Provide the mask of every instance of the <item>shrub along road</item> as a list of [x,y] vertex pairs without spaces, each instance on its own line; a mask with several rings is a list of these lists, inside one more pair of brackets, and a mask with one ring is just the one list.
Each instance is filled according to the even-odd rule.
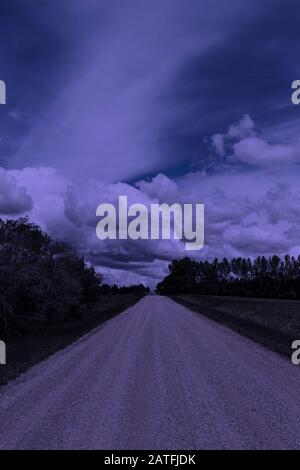
[[0,368],[0,386],[12,379],[57,351],[64,348],[88,332],[121,312],[138,301],[140,297],[134,293],[129,294],[115,295],[100,295],[97,301],[94,305],[86,306],[86,311],[84,315],[72,321],[50,324],[45,323],[40,325],[28,322],[27,318],[21,323],[22,318],[17,317],[15,323],[15,327],[11,326],[9,333],[5,340],[7,347],[7,362],[6,366]]
[[300,448],[299,425],[299,391],[300,369],[289,361],[224,327],[196,314],[165,297],[147,296],[121,314],[33,368],[0,391],[0,449],[205,449]]

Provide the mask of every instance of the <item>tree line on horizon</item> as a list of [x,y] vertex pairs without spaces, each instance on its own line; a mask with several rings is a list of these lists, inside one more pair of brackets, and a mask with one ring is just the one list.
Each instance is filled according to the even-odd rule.
[[254,259],[240,257],[229,260],[225,258],[221,260],[215,259],[210,262],[206,260],[197,261],[187,257],[172,261],[169,265],[169,273],[162,281],[157,284],[156,292],[161,295],[190,294],[234,296],[267,298],[300,299],[300,256],[296,258],[286,254],[283,259],[275,255],[270,257],[260,256]]
[[103,276],[95,270],[93,266],[87,265],[83,257],[78,255],[68,244],[53,239],[38,226],[29,222],[28,218],[21,218],[14,220],[0,220],[0,340],[5,334],[9,322],[16,322],[20,319],[33,323],[46,324],[66,322],[81,318],[88,313],[88,307],[101,300],[101,295],[110,295],[135,294],[139,296],[146,295],[150,290],[143,285],[136,285],[125,287],[111,286],[103,283]]

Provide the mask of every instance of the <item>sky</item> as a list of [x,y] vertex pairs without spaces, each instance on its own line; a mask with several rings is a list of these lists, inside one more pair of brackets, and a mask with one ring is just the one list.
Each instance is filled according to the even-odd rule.
[[205,203],[205,247],[193,257],[210,259],[217,257],[300,254],[300,199],[299,184],[300,144],[300,108],[291,103],[291,83],[300,77],[299,47],[300,33],[296,0],[225,0],[150,0],[67,0],[0,0],[0,78],[7,84],[7,104],[0,107],[0,217],[18,217],[27,215],[53,236],[68,241],[104,274],[106,282],[124,284],[142,282],[153,287],[167,273],[170,259],[187,255],[183,243],[177,240],[163,241],[100,241],[96,236],[96,207],[102,202],[116,202],[119,195],[127,195],[130,202],[151,203]]

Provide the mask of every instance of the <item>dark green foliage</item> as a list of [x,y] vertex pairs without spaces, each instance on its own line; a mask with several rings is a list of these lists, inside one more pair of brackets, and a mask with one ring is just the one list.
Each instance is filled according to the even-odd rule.
[[0,387],[26,370],[49,356],[57,351],[66,347],[93,329],[104,323],[136,303],[141,297],[133,294],[115,296],[109,295],[100,295],[94,305],[90,305],[86,310],[86,316],[63,323],[41,324],[24,323],[22,328],[10,328],[9,335],[5,338],[7,345],[7,355],[8,361],[5,367],[0,367]]
[[144,286],[143,284],[127,286],[119,287],[115,284],[111,286],[107,284],[103,284],[101,287],[101,293],[105,294],[106,295],[116,295],[135,294],[138,296],[144,296],[148,294],[149,294],[150,290],[149,288]]
[[36,225],[30,222],[25,217],[17,220],[0,220],[0,327],[4,335],[8,323],[33,322],[54,322],[67,321],[79,315],[83,304],[95,302],[102,282],[102,276],[96,273],[93,268],[87,266],[82,258],[75,254],[67,245],[54,241]]
[[102,293],[111,294],[136,293],[142,295],[148,293],[144,286],[134,286],[125,288],[113,287],[102,285],[102,275],[96,272],[92,266],[87,266],[83,258],[79,256],[66,244],[53,240],[36,225],[29,222],[27,218],[20,218],[16,220],[0,220],[0,338],[4,338],[7,332],[8,326],[18,327],[32,323],[53,323],[68,322],[81,317],[88,310],[87,306],[94,304]]
[[278,298],[300,299],[300,256],[296,258],[287,255],[282,259],[275,255],[271,257],[258,257],[253,261],[248,258],[235,258],[230,261],[225,258],[221,261],[217,259],[211,262],[205,261],[195,261],[187,257],[182,259],[172,261],[169,266],[170,274],[158,284],[156,289],[159,294],[168,295],[184,293],[189,294],[222,295],[253,297]]

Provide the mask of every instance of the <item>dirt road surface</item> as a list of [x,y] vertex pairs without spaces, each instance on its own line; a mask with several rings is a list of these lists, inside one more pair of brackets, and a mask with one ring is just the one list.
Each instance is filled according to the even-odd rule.
[[167,298],[149,295],[118,316],[33,368],[0,390],[0,449],[145,449],[277,449],[300,448],[300,407],[299,403],[300,369],[287,360],[265,349],[222,326],[196,314]]

